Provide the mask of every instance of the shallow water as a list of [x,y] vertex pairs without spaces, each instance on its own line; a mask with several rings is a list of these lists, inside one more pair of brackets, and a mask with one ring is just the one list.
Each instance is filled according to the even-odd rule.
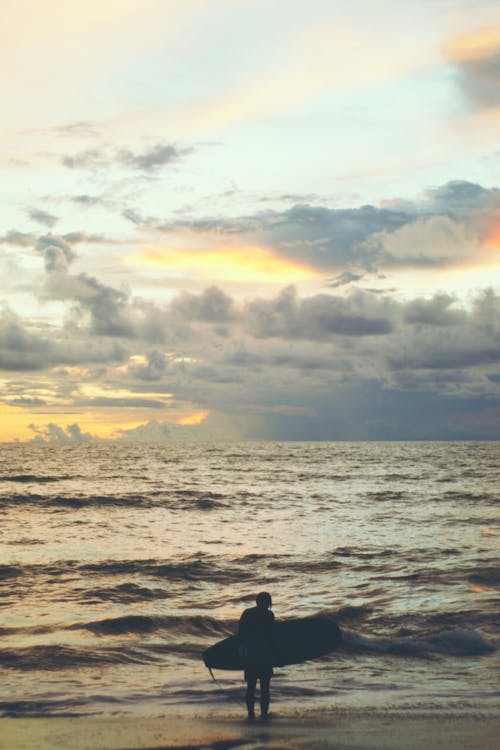
[[326,658],[276,671],[272,694],[286,713],[306,704],[309,708],[390,706],[406,710],[489,712],[498,705],[499,545],[499,443],[248,443],[236,445],[127,446],[115,444],[63,446],[3,445],[0,454],[0,711],[5,715],[157,712],[167,705],[194,710],[214,705],[240,711],[243,689],[240,674],[218,673],[222,688],[212,682],[199,657],[208,645],[234,631],[239,615],[259,589],[271,590],[278,619],[326,612],[335,615],[345,634],[343,648]]

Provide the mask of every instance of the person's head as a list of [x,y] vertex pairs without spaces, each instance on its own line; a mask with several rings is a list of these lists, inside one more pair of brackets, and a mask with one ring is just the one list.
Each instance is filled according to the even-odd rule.
[[256,597],[256,603],[259,608],[266,609],[270,608],[272,605],[272,600],[271,595],[267,592],[260,592]]

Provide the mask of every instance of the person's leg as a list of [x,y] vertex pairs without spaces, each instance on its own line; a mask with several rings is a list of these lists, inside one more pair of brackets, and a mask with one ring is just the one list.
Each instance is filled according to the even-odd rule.
[[269,706],[270,700],[270,683],[271,675],[262,675],[260,678],[260,701],[261,713],[262,717],[266,717],[268,713]]
[[247,682],[246,697],[246,702],[248,713],[248,718],[255,718],[254,708],[254,704],[255,690],[257,680],[256,676],[251,675],[247,675],[246,678]]

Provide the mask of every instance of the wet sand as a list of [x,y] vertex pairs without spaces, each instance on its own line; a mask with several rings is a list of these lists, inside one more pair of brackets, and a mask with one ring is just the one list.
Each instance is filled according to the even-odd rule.
[[373,713],[373,715],[333,714],[327,717],[275,717],[265,721],[257,720],[252,723],[232,717],[192,718],[169,716],[150,718],[100,718],[86,717],[64,718],[4,718],[0,720],[0,750],[154,750],[173,748],[188,750],[229,750],[233,748],[248,750],[286,748],[292,750],[419,750],[496,750],[500,733],[500,720],[492,717],[397,716]]

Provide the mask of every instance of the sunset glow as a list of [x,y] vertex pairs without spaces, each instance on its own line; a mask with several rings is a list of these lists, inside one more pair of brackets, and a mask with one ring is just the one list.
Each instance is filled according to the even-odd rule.
[[187,426],[200,425],[206,420],[209,415],[209,411],[203,410],[181,418],[177,423],[183,426]]
[[293,283],[317,276],[318,272],[304,264],[295,263],[279,257],[266,248],[258,246],[233,246],[229,245],[204,249],[181,248],[169,247],[145,251],[130,258],[128,262],[141,268],[162,269],[179,274],[205,278],[210,274],[227,281],[265,282],[274,283],[278,281],[282,284]]
[[[500,250],[500,226],[498,226],[485,238],[484,244],[486,247],[497,251]],[[496,260],[500,263],[500,259]]]
[[482,29],[478,31],[455,38],[446,43],[445,47],[445,51],[451,59],[460,60],[474,60],[486,57],[500,50],[500,26],[495,26]]
[[491,438],[492,426],[474,415],[487,413],[500,396],[500,251],[498,166],[500,25],[494,3],[433,3],[431,25],[426,3],[334,3],[318,0],[308,4],[261,2],[145,0],[23,2],[5,9],[0,48],[3,100],[0,160],[4,172],[0,234],[0,442],[75,443],[107,439],[157,443],[179,440]]

